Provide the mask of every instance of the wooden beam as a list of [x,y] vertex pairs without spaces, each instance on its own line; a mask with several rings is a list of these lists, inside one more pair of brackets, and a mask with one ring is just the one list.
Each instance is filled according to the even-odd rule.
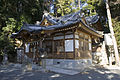
[[83,25],[79,26],[81,28],[86,31],[88,32],[86,33],[89,33],[95,36],[103,38],[103,36],[102,35],[95,32],[86,27],[84,26],[86,25],[81,24]]
[[73,52],[74,56],[74,60],[76,55],[74,54],[76,53],[75,48],[75,32],[76,30],[77,29],[73,30],[73,49],[74,47],[73,51],[74,50]]
[[64,45],[63,47],[64,49],[64,54],[65,56],[64,57],[66,60],[67,56],[67,55],[65,51],[65,31],[64,34],[64,40],[63,38],[64,42],[63,46]]
[[53,35],[52,38],[52,59],[54,56],[54,44]]

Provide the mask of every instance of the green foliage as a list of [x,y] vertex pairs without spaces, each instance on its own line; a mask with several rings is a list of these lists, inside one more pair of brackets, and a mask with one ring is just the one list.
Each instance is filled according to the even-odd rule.
[[16,20],[13,19],[15,18],[9,18],[7,22],[6,20],[6,27],[3,27],[2,29],[4,33],[7,32],[13,32],[14,27],[15,29],[16,24]]
[[0,0],[0,55],[4,54],[2,53],[15,54],[15,45],[12,43],[14,42],[10,37],[11,33],[16,32],[20,29],[23,24],[22,23],[24,22],[29,23],[31,24],[41,20],[43,13],[43,9],[44,11],[45,7],[43,3],[44,0]]
[[6,27],[3,27],[2,30],[0,37],[0,55],[3,55],[5,53],[11,55],[11,52],[13,54],[14,53],[15,54],[14,46],[13,41],[10,37],[11,33],[12,33],[14,28],[15,28],[16,24],[16,22],[13,18],[9,18],[7,22],[6,20]]
[[22,26],[21,25],[22,21],[24,21],[28,23],[35,23],[36,21],[40,21],[42,17],[44,8],[43,0],[0,0],[0,21],[1,19],[0,24],[1,27],[7,26],[5,25],[3,26],[2,22],[5,21],[4,24],[8,19],[9,18],[14,18],[16,21],[16,28],[20,29],[18,28]]
[[9,36],[8,35],[3,33],[0,37],[0,46],[1,44],[0,49],[0,54],[6,53],[9,54],[10,52],[14,52],[14,46],[11,39],[7,37]]
[[117,43],[120,48],[120,21],[118,21],[114,19],[112,20],[114,29],[115,35],[117,42]]
[[56,2],[57,12],[57,13],[61,15],[62,16],[67,15],[65,14],[70,14],[72,10],[72,6],[73,0],[56,0],[55,4]]
[[[61,16],[75,12],[79,10],[80,10],[80,7],[78,6],[81,6],[86,3],[88,4],[81,9],[86,13],[84,14],[87,16],[91,16],[97,14],[103,15],[101,12],[104,12],[105,14],[104,15],[106,15],[105,5],[104,1],[102,0],[76,0],[78,1],[72,0],[56,0],[55,3],[54,3],[57,9],[57,12],[58,16]],[[89,9],[89,13],[87,12]]]
[[117,41],[118,47],[120,47],[120,34],[119,36],[120,30],[120,14],[119,16],[120,12],[120,1],[118,0],[110,0],[109,5],[110,3],[110,8],[111,12],[112,20],[114,30],[116,39]]
[[[81,9],[80,8],[79,6],[82,6],[80,5],[86,2],[86,0],[77,0],[78,1],[74,0],[56,0],[54,3],[55,8],[57,9],[55,13],[54,14],[54,15],[57,14],[56,16],[63,16],[67,14],[73,13]],[[81,3],[79,2],[81,1]]]
[[[85,10],[86,16],[90,16],[98,14],[101,16],[106,16],[106,9],[105,5],[104,0],[87,0],[87,4],[89,4],[83,7],[84,12]],[[87,13],[87,9],[88,10],[90,11],[88,15]]]

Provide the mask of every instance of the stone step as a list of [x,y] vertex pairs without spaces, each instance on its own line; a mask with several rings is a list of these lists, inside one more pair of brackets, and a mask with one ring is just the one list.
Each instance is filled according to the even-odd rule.
[[52,66],[46,66],[46,69],[54,72],[59,73],[70,75],[74,75],[80,73],[80,71],[71,70],[60,68]]

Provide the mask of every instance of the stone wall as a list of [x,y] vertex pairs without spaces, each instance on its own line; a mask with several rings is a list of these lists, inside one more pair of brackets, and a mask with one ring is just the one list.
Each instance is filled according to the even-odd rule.
[[92,65],[92,59],[81,59],[77,60],[67,59],[46,59],[46,66],[54,66],[67,69],[80,69],[78,70],[86,68]]
[[96,51],[92,53],[93,63],[99,64],[102,65],[107,65],[108,63],[108,57],[105,46],[105,42],[103,41],[104,42],[100,44],[102,45],[98,45]]

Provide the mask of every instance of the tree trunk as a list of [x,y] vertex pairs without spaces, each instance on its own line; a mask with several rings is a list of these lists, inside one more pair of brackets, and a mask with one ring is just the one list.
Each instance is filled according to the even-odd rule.
[[112,25],[111,16],[110,9],[108,4],[108,0],[106,0],[106,4],[107,14],[108,19],[109,27],[110,30],[113,43],[114,50],[116,62],[116,65],[120,65],[119,62],[119,55],[118,51],[117,44],[114,33]]
[[80,3],[80,0],[78,0],[78,6],[80,10],[80,5],[81,7]]

